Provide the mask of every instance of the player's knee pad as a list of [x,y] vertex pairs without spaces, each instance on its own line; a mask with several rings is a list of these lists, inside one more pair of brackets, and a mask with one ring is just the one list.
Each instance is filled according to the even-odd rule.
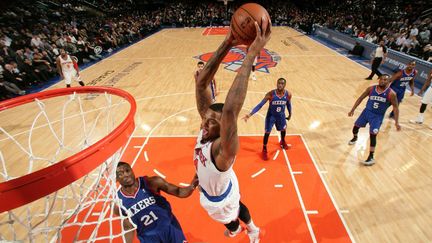
[[246,224],[250,222],[251,218],[248,208],[240,201],[240,205],[239,216],[240,220],[242,220],[245,224],[246,222]]
[[370,145],[371,147],[375,147],[376,145],[377,140],[376,142],[376,140],[377,134],[370,134]]

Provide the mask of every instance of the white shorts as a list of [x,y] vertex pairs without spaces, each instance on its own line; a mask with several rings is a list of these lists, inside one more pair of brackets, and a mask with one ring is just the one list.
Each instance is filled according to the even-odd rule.
[[72,81],[73,80],[77,81],[81,81],[81,79],[79,75],[78,76],[76,70],[71,70],[73,71],[65,72],[63,73],[65,84],[70,85]]
[[421,101],[424,104],[431,104],[432,102],[432,87],[430,86],[426,91],[423,96],[423,97]]
[[239,204],[240,200],[239,185],[236,177],[231,179],[232,185],[231,189],[229,193],[222,201],[216,202],[209,201],[202,191],[200,191],[200,204],[207,212],[212,219],[223,224],[227,224],[237,219],[239,214],[240,206]]

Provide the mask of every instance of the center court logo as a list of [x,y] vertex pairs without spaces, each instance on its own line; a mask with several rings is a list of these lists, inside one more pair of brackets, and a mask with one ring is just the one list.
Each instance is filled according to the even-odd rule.
[[[246,55],[246,47],[233,47],[231,49],[221,63],[225,64],[225,69],[236,72],[241,66]],[[266,49],[262,49],[257,59],[255,70],[266,73],[270,73],[269,68],[275,67],[281,59],[281,58],[277,53],[270,51]],[[204,62],[208,62],[210,58],[213,54],[212,52],[193,57]]]

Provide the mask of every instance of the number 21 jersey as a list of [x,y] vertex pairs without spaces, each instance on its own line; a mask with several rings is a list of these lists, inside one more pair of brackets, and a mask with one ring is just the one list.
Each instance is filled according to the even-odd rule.
[[126,195],[120,190],[118,190],[118,194],[123,206],[127,209],[132,220],[137,226],[137,232],[138,236],[156,235],[166,227],[171,224],[171,221],[175,219],[172,213],[170,205],[166,199],[158,193],[151,191],[147,184],[146,177],[139,177],[138,180],[139,185],[137,190],[134,195]]

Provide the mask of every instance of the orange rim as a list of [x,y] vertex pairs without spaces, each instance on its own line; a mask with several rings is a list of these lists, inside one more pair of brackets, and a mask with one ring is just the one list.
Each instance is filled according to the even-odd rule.
[[133,132],[135,127],[134,118],[136,111],[136,102],[132,95],[125,91],[115,88],[91,86],[93,87],[82,87],[55,89],[19,97],[0,102],[0,111],[8,109],[32,102],[36,98],[40,100],[77,93],[106,93],[115,95],[126,99],[129,103],[131,107],[124,121],[110,133],[105,137],[89,147],[53,165],[15,179],[0,183],[0,201],[5,203],[0,204],[0,213],[11,210],[20,206],[27,204],[52,193],[72,183],[90,172],[111,156],[116,151],[125,144]]

